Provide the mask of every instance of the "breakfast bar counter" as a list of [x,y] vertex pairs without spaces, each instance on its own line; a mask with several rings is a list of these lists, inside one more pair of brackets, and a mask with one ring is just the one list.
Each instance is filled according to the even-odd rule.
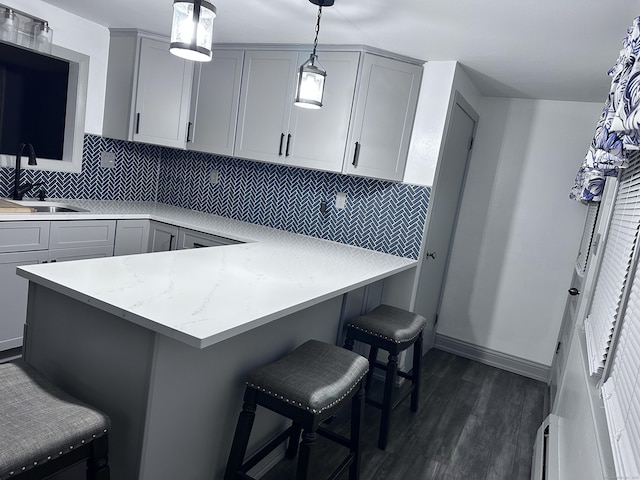
[[[127,218],[149,218],[247,242],[217,247],[143,254],[20,267],[18,273],[29,280],[29,300],[25,336],[25,359],[70,393],[108,413],[113,425],[110,439],[112,478],[156,480],[181,478],[198,480],[222,478],[247,371],[284,355],[311,337],[334,344],[338,338],[344,294],[416,267],[416,261],[159,204],[149,204],[145,213],[141,205],[117,206]],[[279,418],[267,416],[255,426],[252,447],[256,447],[284,428]],[[92,217],[114,215],[92,205]]]

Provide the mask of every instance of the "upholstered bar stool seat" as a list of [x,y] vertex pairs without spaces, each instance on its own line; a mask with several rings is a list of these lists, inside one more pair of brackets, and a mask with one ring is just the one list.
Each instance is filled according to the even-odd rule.
[[[359,479],[360,433],[363,410],[364,391],[362,384],[369,367],[367,360],[363,357],[347,350],[311,339],[277,362],[257,368],[248,375],[245,391],[243,409],[240,414],[225,474],[225,480],[250,479],[247,472],[256,465],[280,444],[289,439],[287,455],[291,459],[297,456],[301,430],[302,438],[296,473],[298,480],[307,479],[313,469],[311,463],[311,448],[318,434],[349,448],[349,453],[330,478],[336,478],[345,468],[349,467],[349,480]],[[257,404],[292,420],[292,426],[277,437],[246,461],[245,457]],[[320,425],[345,406],[351,399],[351,430],[349,438],[341,437]]]
[[106,415],[80,402],[51,384],[35,369],[20,360],[0,365],[0,480],[12,479],[41,479],[87,458],[87,480],[109,480],[109,470],[107,459],[107,433],[110,426],[109,419]]
[[[373,377],[374,367],[386,370],[384,391],[382,402],[375,401],[368,396],[366,402],[382,410],[382,414],[378,442],[378,447],[383,450],[387,447],[391,418],[391,412],[407,395],[411,394],[411,410],[415,412],[418,407],[423,331],[428,322],[426,318],[420,315],[388,305],[381,305],[370,312],[348,322],[347,327],[345,345],[345,349],[352,350],[355,340],[370,345],[369,360],[370,366],[365,389],[369,391]],[[414,345],[413,354],[413,364],[410,372],[398,371],[398,354]],[[412,383],[410,388],[394,402],[392,402],[393,387],[397,376],[410,380]],[[387,364],[377,361],[378,349],[386,350],[389,354]]]

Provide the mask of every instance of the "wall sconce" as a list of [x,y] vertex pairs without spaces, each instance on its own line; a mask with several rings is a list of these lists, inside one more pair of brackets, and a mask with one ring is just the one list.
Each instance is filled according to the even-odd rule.
[[212,56],[213,22],[217,11],[215,6],[205,0],[175,0],[173,4],[173,14],[170,49],[171,53],[182,58],[195,61],[210,61]]
[[16,14],[12,8],[6,8],[0,18],[0,39],[8,42],[17,43],[18,31],[18,27],[19,21]]
[[4,5],[0,5],[0,9],[4,10],[0,15],[0,40],[6,41],[47,53],[51,53],[52,35],[54,34],[47,21],[29,14]]
[[316,62],[319,63],[316,53],[322,10],[322,6],[330,6],[334,4],[334,0],[308,0],[313,4],[318,5],[318,12],[313,50],[308,60],[300,66],[298,73],[296,94],[294,104],[301,107],[315,109],[322,107],[325,79],[327,74],[323,69],[316,66]]

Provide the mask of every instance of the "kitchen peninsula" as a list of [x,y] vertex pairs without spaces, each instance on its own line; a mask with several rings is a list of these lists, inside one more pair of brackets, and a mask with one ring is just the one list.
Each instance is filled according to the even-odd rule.
[[[227,246],[114,257],[20,267],[18,273],[30,281],[24,357],[55,382],[80,398],[105,411],[112,418],[111,461],[114,479],[206,479],[221,478],[241,402],[244,379],[249,370],[283,355],[311,337],[333,343],[338,339],[344,294],[416,267],[416,261],[164,205],[75,201],[90,212],[70,214],[70,218],[148,218],[246,242]],[[256,425],[253,445],[260,445],[284,426],[278,417],[266,415]]]

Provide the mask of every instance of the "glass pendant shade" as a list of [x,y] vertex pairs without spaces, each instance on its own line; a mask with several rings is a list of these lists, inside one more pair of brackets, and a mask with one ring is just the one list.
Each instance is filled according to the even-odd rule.
[[185,59],[197,61],[210,61],[212,56],[213,24],[216,13],[215,5],[203,0],[175,0],[173,4],[173,17],[171,35],[170,52]]
[[321,108],[323,97],[326,72],[316,66],[315,63],[317,57],[312,54],[309,60],[300,66],[298,74],[296,95],[294,103],[297,106],[314,109]]

